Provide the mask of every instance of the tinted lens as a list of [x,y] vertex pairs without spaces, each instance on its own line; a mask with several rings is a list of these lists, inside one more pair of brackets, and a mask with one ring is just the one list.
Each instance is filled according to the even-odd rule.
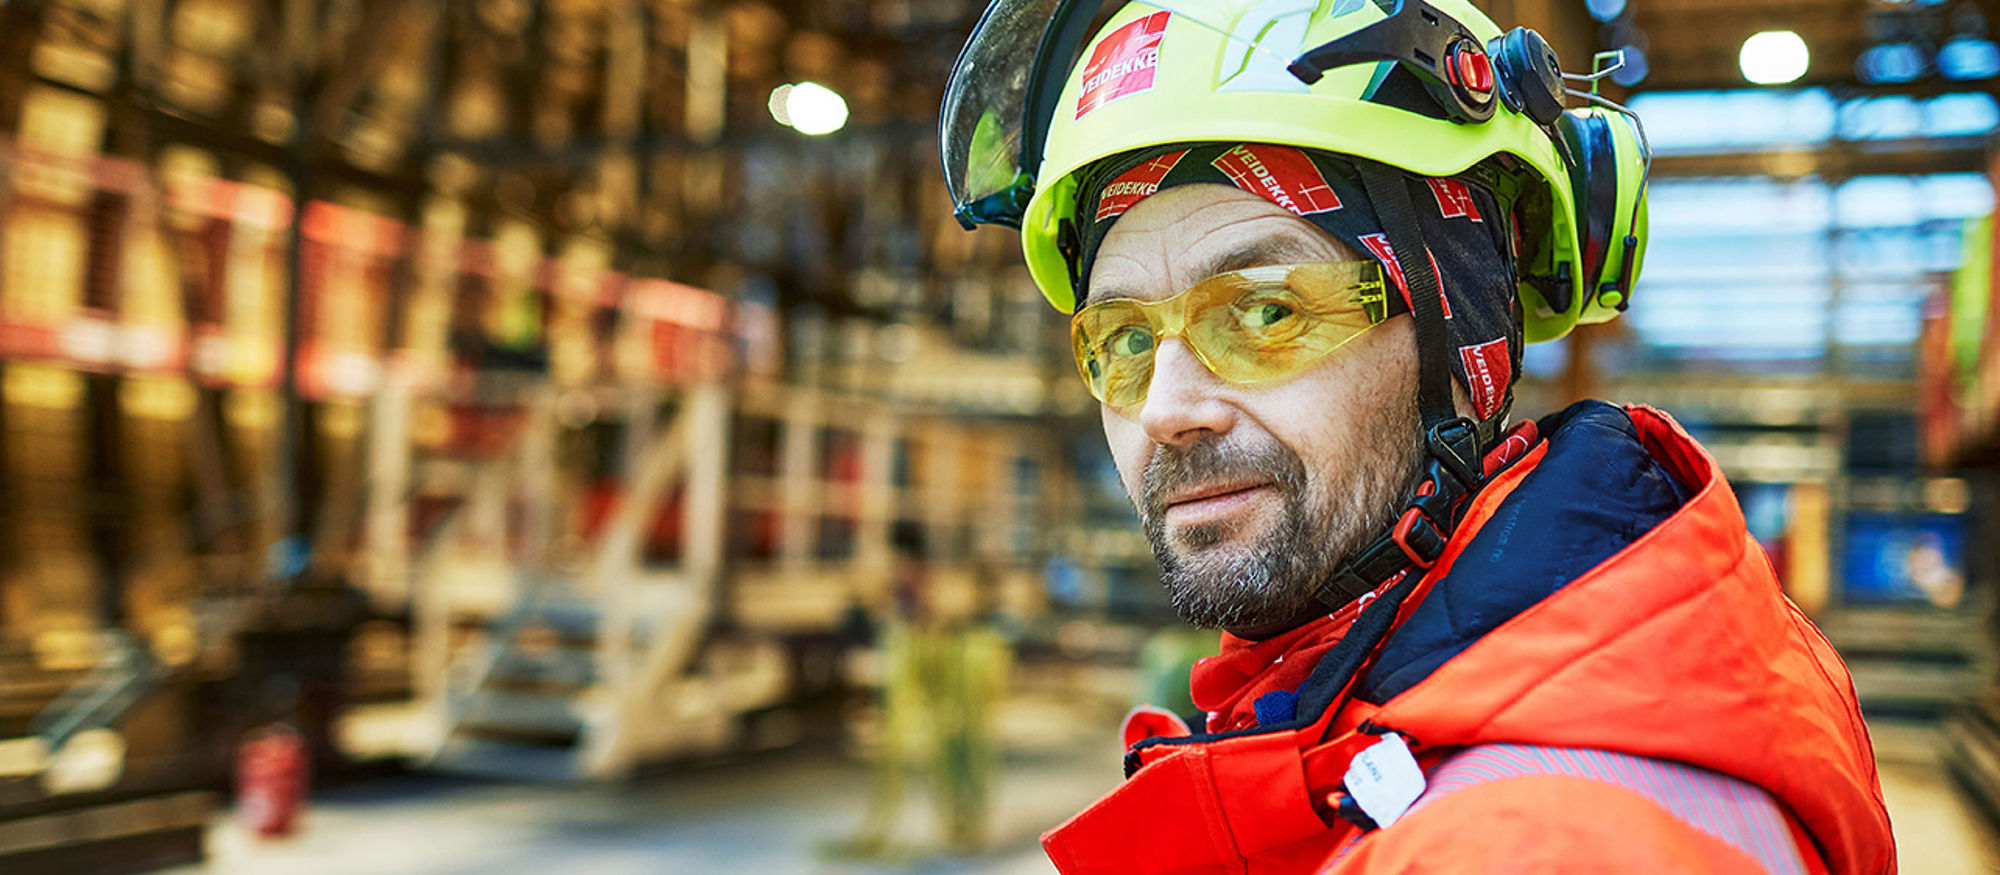
[[1247,383],[1281,378],[1296,373],[1387,318],[1387,299],[1379,268],[1373,261],[1256,268],[1213,277],[1174,297],[1153,304],[1118,298],[1092,304],[1079,311],[1072,321],[1072,339],[1080,372],[1096,399],[1117,408],[1143,402],[1152,376],[1155,348],[1161,335],[1178,334],[1211,371],[1230,382]]
[[1102,302],[1086,308],[1075,316],[1072,323],[1072,339],[1080,372],[1094,397],[1107,404],[1123,407],[1141,401],[1150,382],[1156,342],[1155,328],[1144,306],[1134,301],[1121,299]]
[[1385,303],[1378,271],[1372,262],[1258,268],[1214,278],[1188,291],[1187,339],[1219,377],[1240,384],[1289,376],[1336,349],[1381,320]]

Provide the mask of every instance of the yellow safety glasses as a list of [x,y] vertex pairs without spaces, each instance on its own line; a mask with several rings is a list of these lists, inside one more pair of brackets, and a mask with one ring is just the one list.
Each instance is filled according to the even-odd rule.
[[1172,297],[1154,303],[1119,297],[1087,304],[1072,317],[1072,340],[1078,367],[1093,396],[1111,407],[1128,407],[1144,402],[1151,381],[1156,347],[1165,336],[1179,336],[1203,365],[1223,380],[1241,384],[1277,379],[1296,373],[1388,318],[1388,300],[1379,263],[1359,261],[1257,267],[1213,276]]

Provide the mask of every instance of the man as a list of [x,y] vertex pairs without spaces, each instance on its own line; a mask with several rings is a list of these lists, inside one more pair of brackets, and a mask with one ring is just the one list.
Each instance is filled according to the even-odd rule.
[[962,220],[1018,226],[1036,282],[1072,319],[1073,350],[1176,607],[1192,623],[1224,629],[1220,653],[1197,664],[1190,681],[1200,716],[1139,712],[1126,724],[1126,783],[1043,839],[1063,873],[1611,871],[1672,872],[1893,872],[1894,851],[1867,735],[1843,664],[1780,590],[1714,462],[1663,412],[1586,402],[1538,422],[1506,423],[1521,344],[1616,316],[1628,299],[1643,251],[1644,139],[1615,105],[1569,109],[1553,52],[1531,31],[1502,32],[1465,1],[1131,3],[1090,33],[1098,3],[997,0],[976,29],[948,86],[942,130],[946,175]]

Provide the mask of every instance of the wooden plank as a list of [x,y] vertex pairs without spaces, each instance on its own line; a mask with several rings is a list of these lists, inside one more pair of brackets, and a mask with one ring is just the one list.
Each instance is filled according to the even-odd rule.
[[409,526],[409,489],[412,467],[410,413],[414,402],[409,372],[402,368],[391,368],[370,406],[366,524],[365,583],[377,608],[401,609],[410,603]]
[[217,794],[205,791],[189,791],[167,795],[90,807],[80,810],[0,822],[0,859],[32,851],[202,826],[217,805]]

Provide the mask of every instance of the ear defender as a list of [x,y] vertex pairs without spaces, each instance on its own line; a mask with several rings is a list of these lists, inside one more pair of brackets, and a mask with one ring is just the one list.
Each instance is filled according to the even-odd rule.
[[[1593,84],[1589,93],[1567,91],[1557,55],[1544,38],[1532,30],[1518,26],[1490,44],[1502,103],[1549,130],[1558,141],[1568,166],[1578,226],[1575,264],[1570,275],[1581,278],[1582,303],[1577,322],[1590,323],[1612,320],[1629,306],[1632,288],[1643,259],[1646,216],[1647,148],[1629,113],[1595,94],[1595,82],[1611,69],[1596,70],[1586,79]],[[1565,94],[1576,94],[1590,101],[1590,106],[1564,110]],[[1601,67],[1606,56],[1595,59]]]
[[1644,256],[1646,215],[1645,204],[1647,166],[1645,148],[1631,119],[1621,112],[1596,105],[1563,111],[1553,127],[1567,153],[1578,225],[1577,274],[1583,281],[1583,305],[1578,322],[1591,323],[1610,320],[1626,309]]
[[1527,116],[1538,125],[1548,127],[1562,114],[1564,106],[1564,84],[1556,53],[1538,33],[1523,27],[1517,27],[1488,45],[1498,74],[1502,102],[1509,108]]

